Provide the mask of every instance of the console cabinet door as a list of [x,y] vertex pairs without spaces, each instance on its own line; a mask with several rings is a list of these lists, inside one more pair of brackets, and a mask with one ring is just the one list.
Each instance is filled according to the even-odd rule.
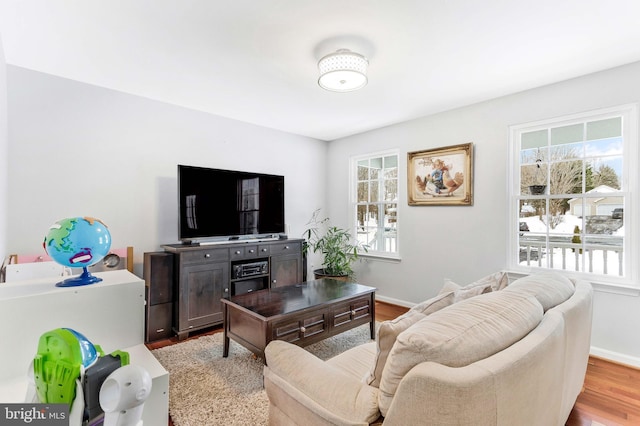
[[177,314],[178,332],[187,332],[192,329],[218,324],[223,321],[222,304],[220,299],[227,295],[229,279],[229,262],[186,265],[181,268],[179,280],[180,284]]
[[301,243],[297,242],[291,242],[289,243],[283,243],[273,244],[271,248],[271,264],[270,285],[272,288],[300,283],[303,281],[302,276],[302,261]]

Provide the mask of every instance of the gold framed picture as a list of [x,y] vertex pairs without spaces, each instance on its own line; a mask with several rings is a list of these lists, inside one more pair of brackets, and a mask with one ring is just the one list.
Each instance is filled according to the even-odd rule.
[[473,157],[473,143],[457,145],[408,153],[408,204],[417,206],[432,205],[473,205],[473,173],[472,165]]

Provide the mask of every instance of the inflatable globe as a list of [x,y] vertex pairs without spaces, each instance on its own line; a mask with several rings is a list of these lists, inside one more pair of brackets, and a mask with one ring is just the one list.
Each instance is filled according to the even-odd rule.
[[43,244],[45,251],[54,261],[64,266],[72,268],[83,267],[83,274],[56,284],[58,286],[74,286],[90,284],[101,281],[101,279],[92,275],[88,272],[87,267],[96,264],[108,254],[111,244],[111,237],[106,225],[98,219],[87,217],[75,217],[60,220],[53,224],[45,238]]

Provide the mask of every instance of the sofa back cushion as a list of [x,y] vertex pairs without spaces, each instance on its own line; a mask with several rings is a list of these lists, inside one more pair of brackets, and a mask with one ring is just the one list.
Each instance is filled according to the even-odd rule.
[[542,305],[532,296],[513,292],[507,293],[501,291],[487,294],[460,302],[425,317],[399,335],[390,352],[382,373],[378,396],[381,413],[385,416],[400,382],[407,372],[420,363],[428,361],[435,362],[452,367],[462,367],[499,352],[525,336],[540,323],[543,315]]
[[518,279],[511,284],[503,291],[532,295],[540,302],[545,312],[569,299],[575,291],[575,285],[570,279],[560,274],[552,272],[546,272],[542,273],[534,274]]
[[475,296],[486,293],[491,292],[491,286],[487,284],[483,286],[478,286],[467,289],[460,288],[454,291],[439,295],[415,305],[409,311],[393,320],[384,321],[379,326],[376,339],[377,347],[375,361],[371,371],[365,379],[366,383],[375,387],[379,387],[383,369],[390,351],[393,346],[398,335],[405,330],[426,316],[438,311],[450,305]]

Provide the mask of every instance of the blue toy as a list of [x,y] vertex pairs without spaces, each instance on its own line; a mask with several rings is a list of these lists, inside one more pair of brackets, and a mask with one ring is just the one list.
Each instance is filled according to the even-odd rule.
[[87,267],[96,264],[108,254],[111,246],[111,235],[106,225],[98,219],[87,217],[76,217],[59,220],[51,226],[43,242],[43,246],[48,255],[56,262],[64,266],[74,268],[83,267],[83,272],[80,276],[69,278],[55,285],[62,287],[88,285],[103,280],[88,273]]

